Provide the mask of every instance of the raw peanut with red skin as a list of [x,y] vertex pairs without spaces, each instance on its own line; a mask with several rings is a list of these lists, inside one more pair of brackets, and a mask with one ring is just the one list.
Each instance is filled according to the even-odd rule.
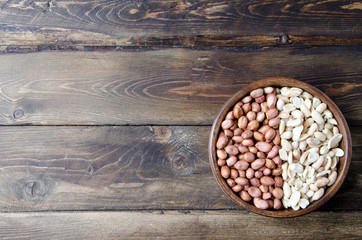
[[250,152],[246,152],[245,154],[244,152],[243,158],[244,156],[244,160],[250,163],[254,161],[255,160],[255,156],[254,154]]
[[235,186],[236,184],[235,180],[230,178],[227,179],[227,184],[231,187]]
[[264,125],[260,127],[258,131],[264,134],[270,129],[271,129],[270,126],[266,125]]
[[257,154],[257,158],[266,158],[266,156],[264,152],[259,152],[258,150]]
[[260,112],[261,108],[259,104],[255,102],[254,102],[252,103],[251,104],[251,111],[256,112],[254,113]]
[[254,154],[257,154],[258,151],[256,147],[252,146],[248,147],[249,151]]
[[283,193],[284,195],[282,188],[278,187],[276,187],[272,192],[273,196],[278,199],[282,199],[283,197]]
[[229,129],[225,129],[224,132],[225,136],[229,138],[233,137],[234,135],[233,131]]
[[236,156],[230,156],[226,161],[227,166],[231,167],[232,166],[236,163],[238,159],[237,158]]
[[252,198],[251,197],[249,193],[245,190],[243,190],[242,192],[241,190],[240,196],[242,200],[247,201],[245,202],[251,201]]
[[223,166],[226,164],[226,160],[224,159],[219,159],[217,162],[218,166],[222,167]]
[[273,87],[265,87],[264,90],[265,95],[266,94],[270,94],[276,91],[275,90]]
[[250,103],[252,101],[252,97],[251,96],[247,96],[242,99],[242,103],[247,104],[245,103]]
[[244,160],[239,160],[241,161],[236,162],[234,165],[235,168],[239,170],[244,170],[248,169],[249,165],[249,163]]
[[250,92],[250,96],[253,98],[257,98],[263,95],[264,94],[264,90],[261,88],[257,88],[259,89],[256,89]]
[[282,187],[283,185],[283,181],[282,177],[278,176],[276,176],[274,177],[275,185],[274,183],[275,187]]
[[233,135],[232,140],[237,143],[242,143],[243,139],[244,140],[242,136],[234,136]]
[[251,163],[251,167],[253,170],[257,170],[264,166],[265,162],[265,159],[256,159],[255,161]]
[[243,105],[242,108],[244,113],[247,114],[250,110],[251,112],[251,104],[249,103],[247,103]]
[[233,126],[234,122],[233,120],[227,119],[228,120],[224,120],[221,124],[221,127],[224,129],[228,129]]
[[263,200],[259,198],[254,198],[253,202],[254,204],[257,208],[265,210],[269,208],[270,207],[268,202],[265,200]]
[[241,136],[243,132],[244,131],[240,128],[238,128],[234,130],[234,136]]
[[275,164],[273,160],[267,158],[265,162],[265,166],[270,169],[273,170],[271,169],[275,169]]
[[271,175],[272,171],[271,169],[267,168],[263,170],[263,174],[266,176],[267,176]]
[[257,120],[253,120],[249,122],[247,126],[247,130],[248,129],[253,131],[258,129],[259,127],[259,122]]
[[263,176],[263,172],[261,171],[256,171],[254,174],[255,177],[257,178],[261,178]]
[[277,156],[279,152],[280,148],[280,146],[274,145],[266,157],[271,159]]
[[222,149],[217,149],[216,154],[217,152],[217,157],[220,159],[226,159],[227,157],[227,153]]
[[236,118],[240,118],[244,113],[242,108],[240,107],[242,106],[236,105],[233,109],[233,116]]
[[225,147],[225,151],[230,155],[235,155],[239,153],[239,151],[237,147],[233,145],[229,145]]
[[275,117],[275,118],[270,119],[268,123],[269,126],[273,128],[278,128],[280,122],[280,118],[279,117]]
[[249,111],[246,115],[247,119],[250,121],[257,119],[256,118],[256,113],[252,111]]
[[238,128],[238,127],[236,120],[231,128],[230,126],[230,130],[234,130],[233,131],[237,128]]
[[244,153],[249,151],[249,149],[245,146],[242,145],[238,146],[238,149],[240,153]]
[[258,187],[252,186],[250,188],[249,186],[248,192],[250,195],[251,196],[255,198],[257,198],[261,197],[262,193],[260,189]]
[[269,203],[269,208],[273,208],[274,202],[272,199],[269,199],[264,201],[267,201],[268,205]]
[[233,112],[231,111],[229,112],[228,112],[225,118],[225,120],[233,120],[234,119]]
[[228,144],[229,140],[228,138],[223,135],[221,137],[220,135],[216,144],[216,146],[218,149],[222,149],[223,148]]
[[264,102],[260,104],[261,110],[262,112],[266,113],[269,109],[269,108],[266,102]]
[[235,178],[239,177],[239,174],[237,169],[231,168],[230,171],[230,177],[233,179],[237,179]]
[[249,180],[251,185],[257,187],[259,187],[261,184],[259,179],[257,178],[253,178]]
[[240,106],[241,107],[244,103],[241,101],[238,102],[234,105],[236,106]]
[[238,121],[238,127],[242,129],[243,130],[245,130],[247,128],[248,122],[248,118],[247,120],[246,116],[243,116],[239,118]]
[[263,133],[256,131],[254,131],[254,136],[253,136],[256,141],[264,141],[264,137]]
[[232,190],[235,192],[240,192],[243,188],[243,186],[238,185],[234,185],[236,186],[232,187]]
[[273,108],[274,109],[269,109],[266,113],[266,118],[269,120],[274,118],[278,116],[278,112],[279,113],[277,109]]
[[271,150],[272,146],[270,143],[264,142],[257,142],[255,145],[255,146],[259,151],[267,153]]
[[248,191],[248,190],[250,186],[251,185],[244,185],[244,190],[247,191]]
[[281,138],[279,132],[279,130],[276,130],[276,135],[274,139],[273,140],[273,144],[276,145],[280,145],[281,143]]
[[267,104],[269,108],[275,108],[276,103],[277,101],[277,96],[276,98],[275,94],[268,94],[266,98]]
[[273,178],[268,176],[264,176],[260,178],[261,185],[262,184],[266,186],[270,186],[274,185],[275,182]]
[[282,174],[282,169],[281,168],[277,168],[272,170],[272,175],[274,176],[278,176]]
[[254,145],[254,141],[251,139],[245,139],[242,141],[242,145],[247,146],[253,146]]
[[268,142],[272,141],[275,137],[276,136],[276,132],[275,130],[271,128],[271,129],[268,130],[265,134],[265,138],[267,142]]
[[252,179],[254,176],[255,171],[251,168],[248,168],[246,171],[246,176],[248,179]]
[[257,121],[259,122],[263,122],[265,119],[265,113],[263,112],[258,112],[256,118]]
[[238,170],[239,176],[240,177],[246,177],[246,172],[243,170]]
[[241,135],[244,139],[249,139],[253,136],[253,132],[249,130],[245,130]]
[[262,191],[260,192],[266,193],[264,192],[268,192],[269,189],[270,188],[264,185],[262,185],[258,188]]
[[255,102],[259,103],[263,103],[265,101],[265,97],[263,94],[262,96],[255,98]]
[[272,193],[268,192],[262,194],[262,199],[266,200],[272,198]]
[[281,209],[283,207],[282,203],[279,199],[275,198],[274,201],[274,203],[273,208],[276,209]]
[[241,177],[239,177],[235,179],[235,182],[240,185],[242,186],[245,185],[249,184],[249,180],[247,178]]
[[278,156],[277,156],[272,159],[276,165],[281,165],[282,163],[282,161],[280,157]]
[[230,168],[227,166],[222,166],[220,171],[222,176],[222,177],[227,178],[229,178],[230,174]]

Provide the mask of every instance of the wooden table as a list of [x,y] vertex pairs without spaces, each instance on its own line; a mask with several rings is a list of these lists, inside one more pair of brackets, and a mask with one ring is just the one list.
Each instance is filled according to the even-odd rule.
[[[308,1],[304,3],[293,1],[195,1],[191,0],[157,1],[79,1],[50,0],[44,1],[1,1],[0,6],[0,150],[0,237],[4,239],[215,239],[362,239],[362,132],[362,4],[357,1]],[[233,203],[218,187],[209,167],[207,146],[211,125],[223,103],[239,89],[254,80],[271,76],[284,76],[296,78],[319,88],[334,100],[346,117],[352,133],[353,143],[353,159],[347,179],[335,197],[319,210],[305,216],[289,219],[274,219],[250,213]]]

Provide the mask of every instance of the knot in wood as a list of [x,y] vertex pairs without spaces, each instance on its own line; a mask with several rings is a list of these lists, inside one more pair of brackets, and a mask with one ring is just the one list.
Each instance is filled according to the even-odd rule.
[[13,117],[16,119],[18,119],[24,116],[24,114],[23,110],[17,109],[19,110],[15,110],[13,114]]
[[55,185],[55,183],[48,178],[43,175],[41,176],[32,176],[28,178],[24,178],[19,180],[16,184],[15,188],[15,192],[18,198],[27,201],[36,202],[40,202],[44,200],[49,193],[50,189],[52,189]]
[[191,158],[176,154],[178,155],[176,155],[170,159],[171,164],[171,169],[174,175],[177,176],[185,176],[189,175],[193,173],[195,169],[194,162]]
[[285,44],[289,43],[289,41],[290,43],[289,38],[287,34],[283,34],[283,35],[279,37],[279,43],[284,45]]

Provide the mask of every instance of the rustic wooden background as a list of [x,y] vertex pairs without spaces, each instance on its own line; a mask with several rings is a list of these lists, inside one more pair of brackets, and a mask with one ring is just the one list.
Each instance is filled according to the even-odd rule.
[[[362,239],[362,124],[362,3],[358,1],[267,1],[263,0],[243,1],[146,0],[84,1],[46,0],[0,0],[0,239],[167,239],[171,238],[188,239],[253,239],[258,238],[281,239]],[[224,102],[239,89],[254,80],[273,76],[288,76],[307,82],[327,93],[338,105],[349,123],[353,141],[353,155],[351,167],[345,183],[335,197],[319,210],[302,217],[290,219],[272,219],[247,212],[235,204],[223,194],[213,178],[208,161],[207,145],[212,122]]]

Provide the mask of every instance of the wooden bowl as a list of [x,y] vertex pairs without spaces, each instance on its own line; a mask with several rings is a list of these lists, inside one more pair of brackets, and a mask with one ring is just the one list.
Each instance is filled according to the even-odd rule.
[[[352,152],[352,144],[351,135],[346,121],[342,113],[336,105],[328,96],[318,89],[308,84],[291,78],[281,77],[273,77],[259,80],[251,83],[243,88],[230,98],[223,106],[216,119],[213,124],[209,141],[209,159],[215,179],[221,188],[234,202],[248,210],[262,215],[281,218],[286,217],[294,217],[303,215],[311,212],[319,208],[335,195],[345,179],[350,165]],[[290,87],[297,87],[306,91],[319,98],[323,102],[327,104],[329,109],[333,114],[338,123],[339,132],[344,136],[339,147],[344,150],[345,154],[340,160],[337,171],[338,175],[337,179],[333,185],[327,188],[325,194],[318,200],[311,203],[307,208],[298,210],[298,211],[292,209],[270,210],[264,210],[256,208],[254,205],[244,201],[235,193],[231,189],[227,184],[225,180],[221,175],[219,166],[217,165],[216,148],[216,141],[221,128],[221,123],[225,118],[226,114],[232,109],[234,105],[253,90],[259,88],[268,86],[279,87],[287,86]]]

